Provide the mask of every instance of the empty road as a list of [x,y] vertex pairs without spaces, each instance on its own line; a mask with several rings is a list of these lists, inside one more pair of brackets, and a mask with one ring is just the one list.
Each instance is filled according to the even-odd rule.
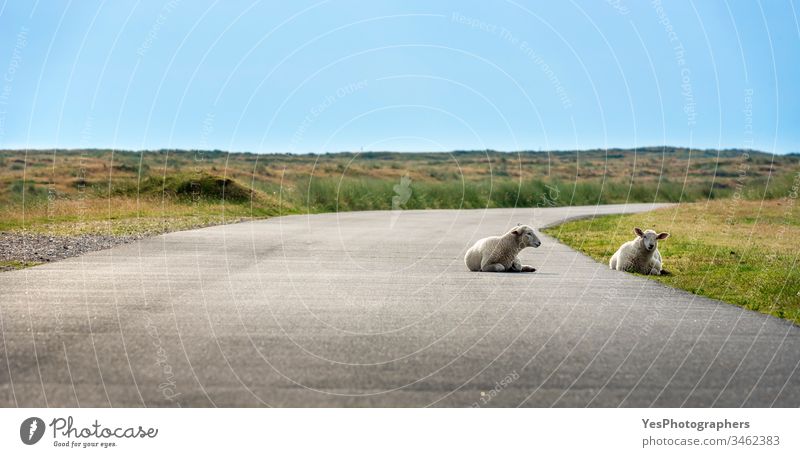
[[788,322],[669,288],[649,279],[613,271],[544,235],[542,248],[524,250],[521,259],[539,269],[534,274],[469,273],[462,256],[471,243],[522,222],[538,228],[572,217],[649,210],[653,205],[611,205],[596,207],[438,211],[360,212],[287,217],[173,233],[31,269],[0,273],[0,405],[33,407],[182,406],[371,406],[678,407],[800,406],[800,329]]

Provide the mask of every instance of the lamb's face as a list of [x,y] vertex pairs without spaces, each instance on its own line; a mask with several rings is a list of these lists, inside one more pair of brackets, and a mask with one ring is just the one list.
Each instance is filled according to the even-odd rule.
[[512,233],[514,233],[522,246],[535,248],[540,246],[541,242],[534,232],[534,231],[530,226],[524,225],[519,225],[512,230]]
[[639,227],[634,228],[634,233],[638,236],[643,247],[648,251],[652,251],[656,249],[659,239],[664,239],[669,237],[669,233],[664,232],[660,233],[656,233],[655,231],[651,230],[642,231]]

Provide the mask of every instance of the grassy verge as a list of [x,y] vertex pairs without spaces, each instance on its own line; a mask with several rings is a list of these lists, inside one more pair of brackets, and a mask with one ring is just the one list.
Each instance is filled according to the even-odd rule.
[[120,185],[103,195],[96,192],[64,196],[52,199],[31,198],[24,204],[0,205],[0,232],[21,232],[65,236],[91,234],[123,236],[128,235],[149,235],[273,216],[292,211],[284,205],[283,209],[275,196],[245,186],[236,181],[206,174],[192,175],[177,174],[164,179],[146,179],[139,183],[128,183]]
[[649,277],[678,288],[800,323],[800,244],[800,210],[793,200],[746,201],[731,199],[681,205],[641,214],[608,216],[570,222],[545,230],[546,233],[601,262],[607,262],[621,243],[634,238],[632,231],[634,226],[670,232],[672,237],[658,244],[664,260],[664,266],[673,276]]
[[24,213],[21,208],[9,207],[0,210],[0,231],[45,234],[60,236],[91,234],[112,235],[151,235],[194,228],[273,216],[279,214],[278,208],[272,207],[249,206],[250,204],[202,202],[194,204],[180,201],[161,201],[152,198],[140,199],[125,197],[113,197],[105,199],[95,199],[84,201],[63,200],[53,204],[26,205]]

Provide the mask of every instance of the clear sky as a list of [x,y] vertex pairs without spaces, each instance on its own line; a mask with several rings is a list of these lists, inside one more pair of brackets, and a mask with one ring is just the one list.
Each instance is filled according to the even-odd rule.
[[21,1],[0,1],[0,148],[103,147],[122,149],[194,148],[263,152],[311,152],[373,150],[444,151],[459,149],[535,150],[634,147],[668,144],[697,148],[752,148],[779,153],[800,151],[800,31],[793,1],[518,1],[188,1]]

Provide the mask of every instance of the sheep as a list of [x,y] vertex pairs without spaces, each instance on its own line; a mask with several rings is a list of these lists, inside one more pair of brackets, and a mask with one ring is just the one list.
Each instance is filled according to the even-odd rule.
[[472,271],[495,272],[535,272],[535,268],[529,265],[523,265],[517,256],[520,251],[527,247],[539,247],[541,242],[529,225],[518,225],[502,236],[491,236],[477,241],[467,252],[464,258],[467,268]]
[[663,232],[658,234],[652,230],[643,231],[639,228],[635,226],[634,233],[638,236],[634,240],[624,243],[615,253],[611,258],[609,262],[610,269],[615,270],[633,272],[654,275],[669,274],[662,267],[662,258],[657,248],[658,240],[669,238],[669,233]]

